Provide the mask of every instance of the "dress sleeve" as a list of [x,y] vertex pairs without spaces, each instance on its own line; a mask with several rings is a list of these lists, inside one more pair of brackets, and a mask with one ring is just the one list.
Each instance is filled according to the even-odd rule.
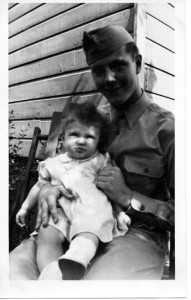
[[45,183],[50,182],[51,176],[50,178],[50,174],[47,167],[49,160],[48,158],[47,160],[40,162],[38,166],[38,174],[39,172],[38,182],[42,183],[43,184],[47,184]]

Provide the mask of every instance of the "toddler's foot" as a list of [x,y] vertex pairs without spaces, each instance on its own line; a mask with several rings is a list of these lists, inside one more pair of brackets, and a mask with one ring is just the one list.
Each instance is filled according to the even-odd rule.
[[86,272],[86,265],[82,262],[71,259],[69,257],[65,257],[65,255],[63,255],[63,256],[59,258],[58,263],[60,269],[62,273],[62,279],[65,280],[79,280],[83,278]]

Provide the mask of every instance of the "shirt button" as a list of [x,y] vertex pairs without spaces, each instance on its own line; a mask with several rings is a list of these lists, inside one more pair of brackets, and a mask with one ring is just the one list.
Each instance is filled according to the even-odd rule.
[[148,173],[149,171],[148,167],[147,169],[146,167],[144,170],[145,173]]
[[145,206],[143,205],[141,205],[140,210],[140,211],[144,211],[145,210]]

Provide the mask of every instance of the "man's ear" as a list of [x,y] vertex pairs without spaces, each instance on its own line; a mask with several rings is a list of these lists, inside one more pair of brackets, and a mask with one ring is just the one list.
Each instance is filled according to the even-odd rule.
[[142,57],[139,53],[139,55],[137,55],[135,59],[136,59],[136,74],[139,74],[141,70],[142,62]]

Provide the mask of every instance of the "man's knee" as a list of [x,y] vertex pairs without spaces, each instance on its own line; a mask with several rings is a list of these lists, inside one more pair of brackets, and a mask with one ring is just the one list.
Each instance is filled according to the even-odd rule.
[[25,240],[11,252],[10,253],[9,258],[10,278],[12,280],[18,280],[37,279],[39,274],[39,272],[36,263],[36,252],[37,246],[35,237],[30,237],[29,239]]

